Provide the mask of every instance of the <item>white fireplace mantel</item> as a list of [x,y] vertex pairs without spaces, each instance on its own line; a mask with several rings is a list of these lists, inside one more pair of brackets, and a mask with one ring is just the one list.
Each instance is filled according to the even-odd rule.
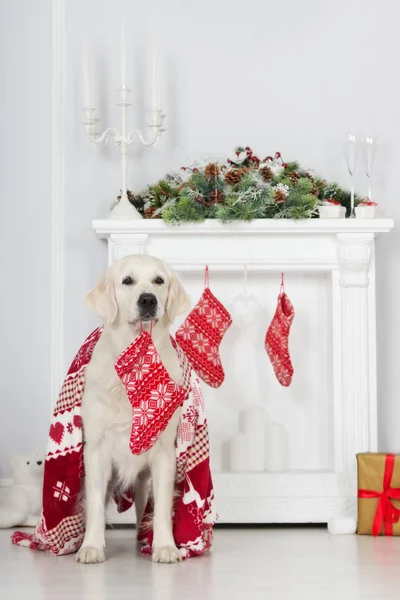
[[[376,332],[375,313],[375,262],[374,241],[377,234],[390,232],[394,224],[390,218],[366,219],[318,219],[301,221],[279,220],[257,220],[247,223],[223,225],[214,220],[203,223],[168,226],[159,220],[125,221],[98,220],[92,223],[98,236],[108,240],[108,264],[129,254],[146,253],[159,256],[185,277],[199,275],[207,263],[215,278],[237,277],[239,287],[244,265],[258,277],[278,272],[306,274],[319,278],[318,285],[328,286],[329,328],[320,332],[326,341],[326,357],[327,371],[317,369],[317,377],[325,379],[318,384],[326,386],[330,419],[329,424],[332,441],[332,459],[328,467],[320,469],[295,469],[280,473],[233,473],[223,469],[213,473],[221,522],[241,523],[288,522],[327,522],[331,517],[355,513],[356,502],[355,469],[356,452],[375,451],[377,447]],[[307,391],[306,384],[297,392],[299,404]],[[212,400],[216,403],[224,392],[223,385]],[[311,406],[311,415],[317,410]]]
[[128,254],[145,252],[150,253],[160,248],[162,257],[167,252],[169,261],[177,270],[192,271],[204,269],[205,259],[211,268],[218,270],[241,271],[245,262],[250,270],[333,270],[340,267],[343,276],[342,282],[352,283],[358,278],[358,285],[367,285],[366,277],[369,270],[373,241],[377,234],[390,231],[393,226],[393,220],[384,218],[363,220],[351,219],[321,219],[294,221],[273,219],[255,220],[251,222],[227,225],[211,220],[204,223],[169,226],[160,220],[124,221],[100,220],[92,222],[98,237],[108,239],[109,263]]

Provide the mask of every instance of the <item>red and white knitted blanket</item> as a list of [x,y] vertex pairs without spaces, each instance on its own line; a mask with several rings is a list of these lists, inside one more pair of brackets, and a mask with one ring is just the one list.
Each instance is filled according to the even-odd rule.
[[[50,427],[44,474],[42,515],[34,533],[16,532],[12,535],[12,543],[61,555],[78,551],[84,536],[84,516],[78,509],[84,471],[83,462],[83,439],[81,405],[85,382],[85,369],[90,360],[95,346],[100,337],[102,329],[98,327],[86,340],[72,362],[55,407]],[[177,498],[174,508],[173,527],[174,538],[183,558],[204,554],[212,545],[212,528],[216,518],[213,506],[214,495],[209,460],[209,448],[208,429],[203,398],[198,380],[192,370],[188,394],[182,405],[176,445],[177,476],[176,480]],[[115,498],[119,513],[127,510],[134,502],[132,491],[128,489]],[[144,545],[142,553],[151,554],[153,531],[143,529],[139,536]],[[152,506],[149,501],[143,522],[151,522]]]

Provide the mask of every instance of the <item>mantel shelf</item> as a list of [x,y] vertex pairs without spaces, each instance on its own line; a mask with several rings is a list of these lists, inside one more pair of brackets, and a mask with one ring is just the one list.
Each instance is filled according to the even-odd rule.
[[318,234],[325,233],[330,234],[347,233],[383,233],[388,232],[395,226],[392,218],[376,218],[374,219],[314,219],[300,220],[278,219],[259,219],[248,222],[240,222],[228,224],[223,224],[216,220],[207,220],[201,223],[188,223],[177,225],[169,225],[160,220],[153,220],[149,219],[120,221],[116,220],[93,220],[93,227],[99,237],[104,238],[114,234],[154,234],[161,235],[165,234],[184,235],[189,233],[193,235],[216,234],[220,235],[249,234],[275,234],[279,233],[286,234]]

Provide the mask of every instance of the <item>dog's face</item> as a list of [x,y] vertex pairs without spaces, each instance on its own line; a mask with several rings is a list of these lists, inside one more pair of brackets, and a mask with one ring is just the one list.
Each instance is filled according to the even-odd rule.
[[176,315],[186,310],[188,306],[188,298],[183,288],[172,271],[162,260],[146,255],[133,255],[115,262],[108,270],[99,283],[88,295],[89,306],[107,323],[129,323],[135,325],[141,322],[152,321],[156,323],[166,317],[171,323]]

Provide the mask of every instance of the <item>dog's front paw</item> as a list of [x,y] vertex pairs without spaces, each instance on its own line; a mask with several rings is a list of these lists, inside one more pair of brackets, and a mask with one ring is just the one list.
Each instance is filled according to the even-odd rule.
[[155,548],[152,554],[152,558],[153,562],[160,563],[176,563],[182,561],[182,557],[179,551],[176,547],[170,546],[165,546],[163,547]]
[[76,562],[86,564],[91,564],[104,562],[105,558],[105,554],[103,548],[97,548],[93,546],[82,546],[79,551],[76,557]]

